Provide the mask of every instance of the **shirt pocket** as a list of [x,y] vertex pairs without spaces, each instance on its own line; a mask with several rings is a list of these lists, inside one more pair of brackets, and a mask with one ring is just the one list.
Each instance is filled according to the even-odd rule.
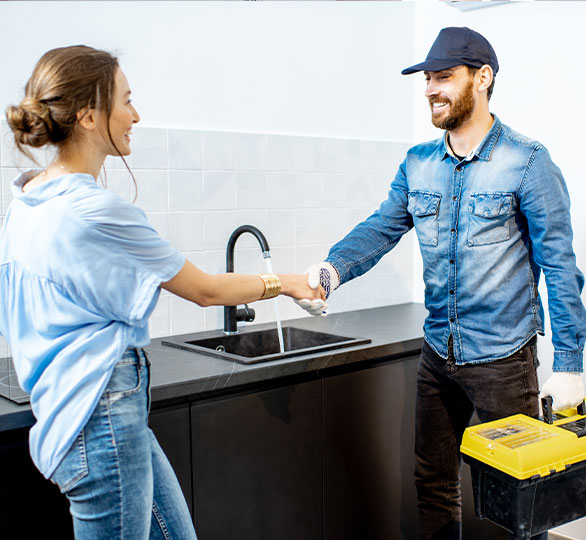
[[416,230],[420,245],[437,246],[438,242],[439,228],[439,210],[441,198],[441,194],[425,191],[415,190],[408,193],[408,211],[413,217],[414,226]]
[[468,246],[475,246],[487,245],[502,242],[508,240],[510,236],[509,228],[511,216],[513,212],[513,194],[501,192],[489,192],[485,193],[472,193],[469,207]]

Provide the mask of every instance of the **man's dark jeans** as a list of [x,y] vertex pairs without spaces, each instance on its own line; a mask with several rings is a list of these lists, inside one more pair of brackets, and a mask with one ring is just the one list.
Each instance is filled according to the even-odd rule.
[[[536,342],[534,338],[521,349],[509,357],[491,362],[460,366],[455,366],[451,345],[448,360],[442,359],[424,340],[417,379],[416,428],[416,440],[415,444],[416,464],[415,476],[417,489],[422,540],[458,540],[462,537],[460,476],[461,458],[459,450],[464,430],[468,426],[474,410],[482,423],[522,412],[535,418],[539,415]],[[547,533],[533,537],[534,540],[545,540]]]

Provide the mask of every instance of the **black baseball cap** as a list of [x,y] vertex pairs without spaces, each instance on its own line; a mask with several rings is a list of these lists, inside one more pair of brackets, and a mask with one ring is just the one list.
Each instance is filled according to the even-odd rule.
[[424,62],[415,65],[402,70],[403,75],[424,71],[435,72],[461,65],[467,65],[478,68],[486,64],[490,65],[495,75],[498,71],[499,66],[495,51],[485,37],[467,27],[448,27],[441,30],[433,44]]

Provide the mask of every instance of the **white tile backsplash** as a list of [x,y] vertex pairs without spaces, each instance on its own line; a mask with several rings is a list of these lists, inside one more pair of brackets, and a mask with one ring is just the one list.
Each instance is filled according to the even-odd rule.
[[235,201],[236,197],[236,176],[234,172],[212,171],[204,171],[203,176],[203,206],[204,210],[234,210],[236,205]]
[[197,332],[203,329],[205,322],[205,313],[204,309],[194,303],[173,295],[170,295],[170,334],[175,335],[187,333]]
[[136,200],[136,204],[146,212],[167,212],[169,209],[169,199],[168,174],[166,170],[135,170],[134,174],[137,186]]
[[101,181],[103,186],[113,191],[129,202],[133,200],[137,193],[138,181],[135,174],[135,181],[132,177],[128,170],[112,169],[107,169],[105,173],[101,173]]
[[203,131],[191,130],[168,129],[168,156],[170,169],[185,170],[197,170],[202,169],[203,161],[202,153],[203,151]]
[[[208,273],[225,272],[226,242],[237,225],[254,224],[265,234],[271,249],[271,263],[276,273],[303,272],[312,264],[324,259],[330,247],[370,214],[386,198],[389,187],[409,145],[401,143],[279,135],[136,127],[132,142],[133,153],[128,160],[137,183],[137,205],[143,209],[154,228],[194,264]],[[415,235],[411,233],[367,274],[343,286],[332,294],[328,302],[332,313],[411,301],[413,286],[413,249],[417,249]],[[202,308],[163,291],[149,323],[152,337],[223,328],[223,307]],[[8,125],[3,120],[0,124],[0,224],[4,219],[11,200],[10,183],[20,173],[15,163],[26,165],[26,161],[14,155]],[[253,235],[245,234],[238,241],[235,255],[236,271],[248,273],[265,273],[267,264]],[[132,179],[120,158],[110,156],[106,162],[106,186],[131,202],[136,194]],[[308,316],[290,299],[281,297],[276,301],[282,319]],[[274,301],[251,303],[256,312],[256,323],[275,321]],[[37,151],[43,160],[52,152]]]
[[131,144],[132,148],[130,159],[131,164],[134,169],[168,169],[167,134],[167,130],[158,128],[142,128],[134,127]]
[[240,171],[265,171],[267,166],[267,135],[261,134],[253,134],[239,133],[235,135],[236,168]]
[[169,239],[170,243],[182,252],[189,252],[198,251],[203,249],[202,218],[202,212],[169,212]]
[[203,176],[201,171],[193,170],[169,170],[168,174],[169,188],[169,211],[194,211],[203,209]]
[[296,210],[296,245],[313,244],[321,244],[323,235],[322,210],[318,208],[313,209],[300,209]]
[[203,165],[206,170],[234,170],[236,166],[235,147],[235,134],[227,132],[217,132],[203,131]]
[[271,171],[295,171],[295,147],[294,145],[295,137],[278,135],[269,135],[267,139],[267,168]]
[[236,225],[236,214],[232,211],[208,211],[203,213],[203,246],[204,250],[225,250],[229,238]]
[[295,246],[295,235],[296,221],[295,210],[271,210],[269,209],[267,213],[267,232],[270,236],[269,244],[271,248],[281,246]]
[[236,174],[236,207],[238,210],[249,209],[265,209],[267,206],[267,174],[263,171],[238,171]]

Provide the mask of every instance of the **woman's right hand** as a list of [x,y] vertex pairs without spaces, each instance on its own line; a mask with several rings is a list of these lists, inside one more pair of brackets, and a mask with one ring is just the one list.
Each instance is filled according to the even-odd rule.
[[307,274],[279,274],[278,276],[281,281],[281,294],[288,296],[297,300],[305,299],[314,300],[320,300],[325,301],[325,292],[321,285],[314,289],[309,286]]

